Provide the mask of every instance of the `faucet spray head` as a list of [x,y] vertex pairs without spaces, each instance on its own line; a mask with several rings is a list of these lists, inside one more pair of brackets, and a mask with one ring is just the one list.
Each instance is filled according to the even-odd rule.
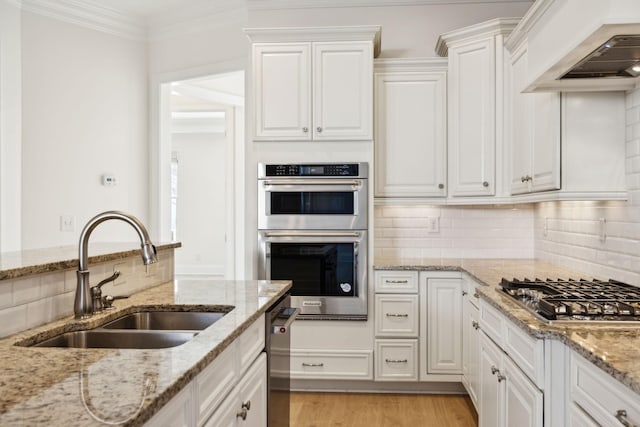
[[157,252],[155,246],[150,242],[148,241],[141,245],[141,254],[144,265],[152,264],[157,262]]

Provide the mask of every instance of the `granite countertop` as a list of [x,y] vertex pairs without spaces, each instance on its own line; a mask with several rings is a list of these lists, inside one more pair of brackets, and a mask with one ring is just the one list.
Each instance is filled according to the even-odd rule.
[[537,338],[559,340],[640,395],[640,366],[637,362],[640,358],[640,325],[615,325],[589,322],[566,324],[559,323],[551,324],[539,319],[500,291],[498,285],[502,278],[534,279],[557,278],[594,278],[587,274],[533,259],[404,259],[382,258],[374,260],[374,270],[462,271],[466,272],[483,286],[477,287],[480,297],[501,311],[512,321],[529,334]]
[[[104,425],[98,418],[113,421],[129,420],[120,425],[139,426],[149,420],[159,408],[171,399],[291,287],[290,281],[236,281],[189,279],[167,283],[132,295],[129,299],[116,301],[116,310],[98,314],[87,320],[76,321],[71,317],[0,340],[0,425],[62,425],[66,427]],[[35,335],[42,338],[71,330],[89,329],[140,308],[160,309],[181,304],[185,310],[214,311],[222,306],[234,306],[231,311],[183,345],[171,348],[150,350],[49,348],[16,346],[16,342],[30,342]],[[142,398],[145,389],[148,395]]]
[[[79,258],[78,245],[70,245],[57,247],[0,253],[0,280],[13,279],[24,276],[61,270],[77,268]],[[90,264],[126,258],[140,253],[140,243],[101,243],[90,243],[88,252]],[[157,251],[182,247],[180,242],[165,243],[155,244]]]

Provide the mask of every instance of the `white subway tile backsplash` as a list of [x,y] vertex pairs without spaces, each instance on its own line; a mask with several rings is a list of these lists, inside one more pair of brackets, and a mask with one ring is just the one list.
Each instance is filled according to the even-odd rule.
[[28,276],[30,277],[14,280],[12,292],[13,294],[13,305],[19,305],[38,300],[41,295],[41,280],[42,276]]
[[0,336],[3,337],[27,329],[27,304],[21,304],[23,305],[14,306],[0,310]]
[[13,303],[12,286],[12,282],[7,280],[3,280],[5,281],[0,281],[0,309],[7,307],[10,307]]
[[42,276],[41,285],[42,296],[45,297],[57,295],[61,294],[65,292],[65,272],[59,272],[57,273],[52,273],[46,274]]

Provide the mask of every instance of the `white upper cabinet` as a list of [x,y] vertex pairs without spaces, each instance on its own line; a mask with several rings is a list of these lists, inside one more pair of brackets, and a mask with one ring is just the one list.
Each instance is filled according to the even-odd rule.
[[555,92],[547,93],[522,93],[525,87],[527,74],[527,58],[526,42],[513,50],[512,54],[508,56],[509,71],[507,90],[509,106],[506,110],[506,150],[510,155],[510,194],[519,194],[560,189],[560,134],[560,94]]
[[380,27],[365,26],[361,27],[347,27],[252,29],[245,30],[252,42],[253,139],[257,141],[364,140],[373,140],[373,57],[379,50]]
[[446,62],[439,60],[378,60],[375,65],[375,117],[376,121],[375,162],[375,198],[390,198],[445,197],[447,193],[446,184],[447,163],[446,134]]
[[444,34],[440,36],[436,48],[440,56],[449,56],[448,100],[449,196],[495,196],[497,187],[496,152],[502,143],[501,127],[504,105],[502,64],[503,60],[503,38],[518,24],[516,19],[495,19],[490,21]]

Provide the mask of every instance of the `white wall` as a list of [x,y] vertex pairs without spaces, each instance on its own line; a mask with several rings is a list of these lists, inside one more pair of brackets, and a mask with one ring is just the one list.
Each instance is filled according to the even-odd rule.
[[298,26],[382,25],[381,57],[432,57],[437,56],[434,50],[437,38],[440,34],[498,17],[521,17],[534,2],[525,0],[511,3],[487,1],[486,3],[464,4],[405,6],[399,5],[380,7],[320,8],[306,8],[283,10],[249,10],[249,27]]
[[19,250],[21,246],[21,137],[21,92],[20,29],[21,23],[20,10],[15,6],[4,0],[0,0],[0,252]]
[[[127,211],[146,223],[148,202],[147,163],[147,52],[145,42],[129,40],[27,12],[22,13],[22,245],[24,249],[71,244],[77,244],[79,234],[86,221],[99,212],[114,209]],[[131,227],[111,221],[97,229],[92,241],[134,241],[138,238]],[[75,232],[60,232],[59,215],[75,216]],[[114,174],[119,182],[115,187],[101,186],[101,176],[104,172]]]
[[[640,89],[627,93],[626,160],[626,181],[630,199],[625,202],[569,202],[541,203],[535,206],[535,257],[560,264],[581,271],[598,278],[606,279],[611,278],[635,284],[640,284]],[[600,218],[605,220],[606,241],[600,241]],[[548,227],[545,233],[545,221]]]

